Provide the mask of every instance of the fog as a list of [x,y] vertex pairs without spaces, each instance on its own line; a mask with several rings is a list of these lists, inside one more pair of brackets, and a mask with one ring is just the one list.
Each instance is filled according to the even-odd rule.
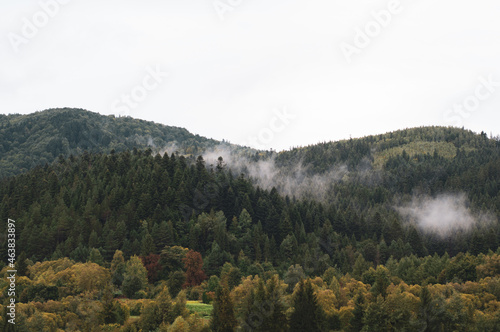
[[435,197],[424,196],[420,197],[413,197],[412,201],[405,205],[397,207],[398,212],[407,220],[414,223],[424,232],[437,234],[442,237],[446,237],[452,235],[457,232],[467,232],[475,228],[488,224],[493,220],[493,216],[485,211],[477,212],[471,210],[469,201],[465,193],[449,193],[439,195]]
[[324,199],[328,191],[332,189],[332,185],[339,182],[348,180],[350,173],[344,164],[333,165],[326,173],[311,175],[308,167],[303,165],[301,161],[295,162],[293,166],[283,167],[276,166],[276,155],[263,160],[255,161],[246,156],[241,155],[226,146],[220,146],[206,152],[203,157],[207,165],[215,165],[220,155],[223,159],[226,167],[232,171],[233,175],[237,175],[242,173],[250,177],[254,183],[263,189],[269,190],[275,187],[280,194],[298,198],[310,198],[320,200]]

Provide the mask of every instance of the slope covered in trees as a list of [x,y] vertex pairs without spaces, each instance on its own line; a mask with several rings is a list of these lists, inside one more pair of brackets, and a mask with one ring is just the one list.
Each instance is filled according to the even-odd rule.
[[[146,279],[147,270],[136,255],[125,261],[121,251],[116,251],[110,265],[92,255],[82,264],[66,258],[36,263],[26,260],[28,268],[22,270],[18,262],[17,290],[19,294],[16,309],[16,331],[24,332],[37,330],[52,331],[188,331],[198,332],[246,330],[251,331],[456,331],[497,332],[500,322],[500,252],[476,255],[460,254],[451,259],[448,255],[419,258],[412,256],[399,260],[389,259],[386,265],[366,265],[350,274],[341,273],[338,269],[330,267],[320,276],[306,278],[303,269],[298,265],[293,266],[281,277],[276,269],[259,269],[254,275],[243,272],[247,263],[241,258],[233,264],[225,263],[220,274],[205,278],[183,289],[179,286],[192,268],[186,254],[173,258],[172,253],[185,249],[166,246],[160,260],[167,266],[169,260],[184,261],[184,266],[172,267],[169,278],[153,282]],[[199,299],[214,306],[210,317],[202,315],[193,308],[200,306]],[[5,301],[0,307],[0,329],[8,331],[11,327],[7,322]],[[8,287],[7,278],[1,278],[0,290],[5,291]],[[200,254],[190,250],[195,257]],[[5,275],[7,267],[0,274]]]
[[0,177],[17,174],[39,165],[52,162],[61,155],[67,158],[70,154],[77,155],[85,151],[101,152],[108,153],[112,150],[123,151],[134,147],[141,148],[151,147],[158,150],[168,147],[170,151],[177,150],[189,154],[199,154],[207,148],[220,144],[221,142],[192,134],[185,129],[155,123],[127,117],[106,116],[80,109],[62,108],[64,109],[53,109],[26,115],[15,114],[11,115],[0,115]]
[[[112,330],[233,330],[236,326],[258,330],[301,331],[303,322],[318,321],[310,327],[320,331],[399,330],[451,330],[494,331],[498,326],[499,281],[500,141],[457,128],[425,127],[363,138],[315,145],[288,151],[252,153],[237,164],[237,156],[208,163],[195,153],[214,146],[204,141],[190,154],[156,154],[152,148],[122,150],[111,144],[99,152],[75,150],[68,158],[60,157],[54,163],[37,166],[21,174],[0,179],[0,227],[5,230],[7,218],[16,219],[18,270],[27,276],[19,281],[20,311],[28,330],[40,322],[64,330],[91,329]],[[418,218],[439,220],[448,197],[456,198],[448,211],[456,210],[446,232],[436,232]],[[186,311],[185,298],[214,303],[214,312],[210,323]],[[260,177],[254,165],[275,169],[271,177]],[[82,294],[86,286],[93,292]],[[7,257],[4,245],[0,255]],[[314,185],[301,189],[307,182]],[[78,276],[87,272],[88,278]]]
[[[306,198],[283,197],[276,189],[266,190],[254,186],[244,174],[234,177],[221,160],[215,167],[207,167],[201,157],[196,159],[175,155],[152,156],[151,150],[105,154],[86,154],[61,160],[54,165],[36,168],[24,174],[2,180],[0,191],[0,219],[3,225],[9,217],[18,221],[19,243],[33,260],[68,256],[78,260],[84,259],[91,248],[101,248],[106,259],[110,260],[115,249],[122,249],[128,256],[141,253],[145,243],[156,251],[165,245],[179,245],[200,251],[204,256],[213,252],[213,264],[209,272],[216,272],[225,260],[235,259],[242,252],[252,260],[267,261],[285,266],[306,261],[316,261],[316,256],[326,254],[323,265],[337,265],[346,272],[354,261],[347,250],[354,245],[374,263],[382,262],[392,255],[400,258],[408,254],[472,252],[476,254],[498,247],[498,222],[477,226],[470,231],[443,238],[424,234],[412,224],[407,223],[394,207],[394,200],[418,186],[432,192],[461,189],[467,190],[472,208],[480,209],[485,206],[497,216],[500,210],[498,170],[500,166],[496,146],[455,157],[453,162],[439,156],[396,157],[387,163],[379,186],[354,180],[334,183],[323,201],[313,201]],[[402,177],[406,176],[416,179],[414,184]],[[438,170],[442,177],[434,176]],[[411,176],[420,171],[423,175]]]

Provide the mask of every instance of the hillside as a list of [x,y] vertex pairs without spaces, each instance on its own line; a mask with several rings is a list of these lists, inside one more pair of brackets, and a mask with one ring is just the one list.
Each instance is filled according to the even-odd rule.
[[[89,153],[60,160],[51,166],[38,167],[19,176],[3,179],[1,190],[0,219],[20,218],[20,229],[27,227],[20,239],[30,256],[39,259],[50,257],[57,247],[63,256],[71,256],[73,246],[87,245],[92,231],[102,235],[99,239],[104,240],[120,221],[124,221],[127,229],[120,232],[132,242],[142,243],[141,222],[146,221],[150,229],[164,221],[171,221],[177,244],[188,246],[193,237],[190,223],[203,212],[222,211],[229,229],[232,218],[240,216],[244,208],[254,222],[260,224],[263,238],[261,244],[273,240],[278,247],[292,232],[300,244],[308,233],[316,234],[326,223],[331,223],[332,230],[358,240],[373,239],[389,241],[408,240],[405,234],[405,218],[396,209],[421,197],[432,199],[445,194],[456,195],[455,201],[477,214],[490,212],[497,218],[500,214],[500,142],[459,130],[450,130],[452,134],[461,132],[464,137],[454,156],[440,155],[436,148],[434,153],[402,149],[400,154],[389,156],[379,170],[370,163],[372,147],[383,142],[383,137],[371,146],[367,143],[374,138],[324,144],[284,153],[274,157],[256,161],[242,157],[245,168],[236,168],[237,159],[219,161],[216,165],[206,163],[202,157],[153,154],[150,149],[99,154]],[[477,245],[481,248],[496,249],[497,240],[462,243],[455,238],[452,242],[420,236],[418,245],[420,253],[435,252],[484,251],[470,246]],[[331,171],[323,174],[303,172],[299,182],[297,170],[272,166],[284,161],[287,156],[290,163],[335,168],[335,163],[366,159],[367,163],[355,164],[343,169],[341,176],[333,177]],[[201,239],[190,244],[203,253],[209,252],[212,239]],[[401,146],[406,147],[412,144],[425,147],[426,143],[398,138]],[[35,237],[44,232],[45,244],[30,240],[31,232]],[[137,245],[126,245],[123,249],[133,254],[139,254]],[[476,224],[479,239],[489,235]],[[231,247],[235,256],[245,245]],[[498,221],[486,229],[498,231]],[[436,146],[446,144],[446,135],[443,141],[432,143]],[[460,193],[465,194],[466,203],[457,198]],[[120,247],[107,248],[108,255]],[[303,155],[286,156],[297,151]],[[40,247],[29,250],[31,243]],[[337,151],[345,151],[345,159]],[[275,173],[265,174],[273,167]],[[320,155],[312,161],[306,158]],[[246,255],[253,256],[256,252],[250,251]],[[71,246],[62,245],[70,240]],[[332,161],[339,154],[339,161]],[[437,129],[425,128],[428,132]],[[285,196],[287,188],[291,194]]]
[[39,165],[51,163],[61,155],[66,158],[71,154],[78,155],[84,151],[108,153],[113,150],[118,152],[135,148],[150,148],[155,151],[168,148],[169,152],[180,151],[181,153],[194,154],[200,153],[209,147],[221,144],[221,142],[192,134],[184,129],[126,117],[106,116],[80,109],[52,109],[25,115],[16,114],[12,115],[0,115],[0,177],[18,174]]
[[326,142],[281,152],[277,159],[279,165],[288,165],[299,159],[305,164],[310,165],[311,171],[320,173],[326,171],[333,165],[339,163],[345,163],[350,169],[354,169],[359,165],[367,162],[378,168],[382,167],[392,157],[402,155],[403,150],[411,157],[419,155],[432,155],[436,152],[440,156],[451,160],[457,155],[457,151],[466,152],[471,152],[494,145],[496,140],[488,139],[485,133],[477,134],[471,131],[457,128],[433,126],[405,129],[378,135],[374,135],[356,139],[343,140],[334,142]]
[[[185,300],[214,302],[214,315],[226,313],[220,305],[234,303],[234,324],[267,324],[263,330],[286,330],[301,320],[294,315],[301,306],[318,308],[318,331],[375,329],[419,331],[431,320],[439,330],[495,331],[500,319],[497,309],[500,302],[500,141],[457,128],[429,127],[408,129],[375,136],[314,145],[278,153],[268,152],[252,153],[244,149],[193,136],[182,129],[167,127],[131,119],[109,119],[104,128],[115,128],[131,147],[136,147],[130,137],[148,137],[168,145],[168,136],[193,154],[155,153],[150,147],[128,149],[110,139],[105,149],[98,145],[84,152],[71,131],[65,134],[75,142],[75,153],[45,166],[38,165],[22,173],[0,179],[0,227],[6,230],[8,217],[16,221],[17,268],[23,276],[19,288],[20,331],[28,331],[42,323],[63,329],[118,323],[122,331],[152,330],[181,320],[194,331],[211,331],[204,320],[187,312]],[[250,322],[256,299],[271,299],[279,324]],[[99,116],[83,111],[73,120],[88,132],[106,132],[97,128]],[[72,117],[66,110],[42,114],[56,123]],[[157,318],[160,307],[175,307],[175,315]],[[24,142],[12,139],[23,150],[36,139],[28,135]],[[32,132],[46,138],[50,137],[40,127]],[[134,134],[122,134],[127,126],[134,128]],[[66,125],[47,129],[57,134]],[[9,287],[6,278],[1,278],[0,288]],[[7,127],[19,125],[13,115]],[[92,310],[82,310],[82,303],[94,306]],[[0,255],[7,257],[6,247],[2,245]],[[127,299],[112,302],[113,295]],[[218,151],[225,156],[217,160]]]

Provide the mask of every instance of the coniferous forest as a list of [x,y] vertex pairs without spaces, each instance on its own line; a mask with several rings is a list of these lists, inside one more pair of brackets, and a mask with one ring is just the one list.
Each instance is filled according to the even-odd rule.
[[[16,331],[428,331],[500,331],[500,139],[454,127],[420,127],[360,138],[293,148],[280,152],[255,150],[190,134],[187,130],[126,118],[107,117],[81,110],[64,109],[26,115],[0,116],[0,228],[4,233],[9,219],[15,220],[16,242]],[[0,327],[5,331],[14,330],[8,322],[8,261],[3,259],[0,285],[2,295]],[[2,235],[1,257],[8,257],[6,235]],[[272,165],[273,172],[265,175],[261,164]],[[216,152],[223,151],[216,159],[209,159]]]

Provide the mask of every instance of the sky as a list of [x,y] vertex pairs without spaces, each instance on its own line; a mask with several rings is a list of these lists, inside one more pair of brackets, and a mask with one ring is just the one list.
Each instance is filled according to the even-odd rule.
[[98,113],[133,117],[184,128],[202,136],[263,149],[280,150],[322,142],[383,133],[394,130],[425,125],[462,126],[477,132],[499,135],[500,111],[500,2],[492,0],[465,1],[461,0],[301,0],[134,0],[34,0],[0,2],[0,113],[30,113],[50,108],[65,107],[83,108]]

